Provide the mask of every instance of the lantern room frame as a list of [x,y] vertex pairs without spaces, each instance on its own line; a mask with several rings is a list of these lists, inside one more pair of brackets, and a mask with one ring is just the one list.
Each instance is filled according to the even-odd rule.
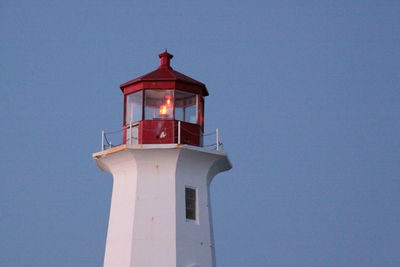
[[[161,62],[160,66],[154,71],[123,84],[120,87],[124,95],[123,126],[123,143],[148,144],[158,144],[177,143],[198,146],[202,146],[203,142],[204,120],[204,97],[208,96],[208,92],[204,84],[172,69],[170,62],[173,56],[166,51],[159,55]],[[183,118],[177,119],[177,93],[183,93],[194,94],[196,101],[196,122],[191,122],[187,121]],[[172,97],[166,100],[171,102],[166,102],[159,106],[160,112],[159,117],[146,118],[146,108],[150,106],[147,102],[147,94],[151,92],[172,92]],[[126,101],[131,94],[142,92],[141,97],[141,109],[140,120],[136,121],[127,121],[127,109],[131,108]],[[172,110],[167,110],[167,105],[172,105]],[[153,109],[158,107],[154,105]],[[172,115],[168,113],[172,111]],[[163,117],[162,115],[169,115]]]

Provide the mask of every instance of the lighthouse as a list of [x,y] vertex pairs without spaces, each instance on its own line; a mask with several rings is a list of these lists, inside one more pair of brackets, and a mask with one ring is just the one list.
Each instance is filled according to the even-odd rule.
[[205,84],[176,71],[171,66],[172,55],[166,51],[159,55],[160,65],[156,70],[120,85],[124,102],[120,144],[112,146],[108,133],[102,133],[102,151],[93,154],[93,159],[101,170],[111,173],[113,177],[113,186],[104,260],[104,267],[215,267],[215,257],[210,198],[210,185],[214,177],[219,173],[231,169],[231,164],[226,153],[222,151],[218,130],[213,133],[214,142],[210,144],[205,142],[204,125],[204,98],[209,95]]

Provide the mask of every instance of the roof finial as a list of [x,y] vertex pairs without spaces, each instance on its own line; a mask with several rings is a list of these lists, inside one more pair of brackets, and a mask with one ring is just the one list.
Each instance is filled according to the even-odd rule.
[[165,51],[163,53],[159,54],[160,62],[160,64],[159,68],[167,68],[172,69],[172,67],[170,65],[170,61],[173,57],[173,55],[168,53],[166,48]]

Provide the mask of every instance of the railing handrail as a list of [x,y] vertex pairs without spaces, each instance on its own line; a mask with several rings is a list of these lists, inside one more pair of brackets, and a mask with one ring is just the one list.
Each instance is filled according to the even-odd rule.
[[[216,130],[212,132],[206,133],[206,134],[201,132],[200,134],[196,133],[194,133],[191,131],[182,126],[181,121],[178,121],[178,137],[177,144],[181,144],[181,134],[182,130],[190,134],[198,136],[205,137],[209,136],[216,135],[215,139],[216,143],[206,145],[202,145],[202,147],[213,147],[215,146],[216,151],[222,151],[223,149],[223,142],[221,141],[219,128],[216,128]],[[103,130],[102,129],[101,135],[102,133],[102,138],[101,143],[102,151],[106,149],[107,145],[109,149],[113,147],[112,142],[108,140],[107,135],[109,135],[119,133],[125,130],[127,130],[127,134],[128,134],[129,134],[129,138],[128,140],[128,135],[126,137],[126,142],[129,144],[132,144],[132,139],[138,139],[138,137],[133,137],[132,134],[132,128],[136,127],[140,124],[136,123],[131,123],[127,125],[124,125],[121,129],[107,132]],[[154,130],[152,129],[143,129],[149,131]],[[171,128],[173,127],[168,127]]]

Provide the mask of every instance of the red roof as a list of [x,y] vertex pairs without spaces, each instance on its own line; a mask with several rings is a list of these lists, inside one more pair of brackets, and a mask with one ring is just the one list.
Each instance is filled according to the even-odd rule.
[[161,62],[160,66],[155,70],[151,72],[139,77],[120,85],[121,91],[125,87],[139,82],[148,81],[176,81],[190,84],[195,85],[200,87],[204,95],[207,96],[208,92],[206,86],[202,83],[179,72],[172,69],[170,65],[170,60],[173,56],[166,51],[159,55]]

